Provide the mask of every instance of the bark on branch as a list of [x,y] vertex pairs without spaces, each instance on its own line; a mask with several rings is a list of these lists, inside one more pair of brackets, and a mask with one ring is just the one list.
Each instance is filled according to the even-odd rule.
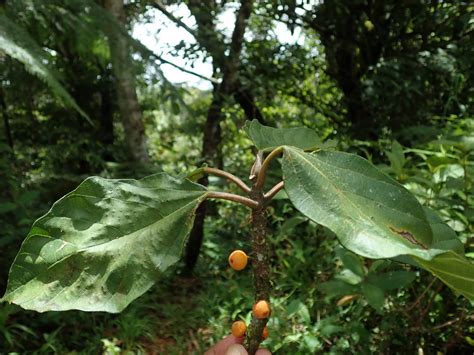
[[229,51],[228,59],[224,68],[223,90],[227,93],[234,91],[237,79],[244,36],[247,26],[249,17],[250,17],[253,7],[253,0],[242,0],[241,5],[237,13]]
[[[252,210],[252,223],[251,228],[252,250],[252,265],[254,281],[255,295],[255,302],[261,300],[265,300],[269,303],[269,299],[271,287],[270,278],[269,255],[269,249],[266,240],[266,229],[267,221],[265,200],[261,187],[254,184],[250,193],[250,197],[258,203],[259,208]],[[253,316],[247,332],[245,343],[245,347],[250,355],[254,355],[263,339],[262,336],[264,328],[269,318],[262,319],[258,319]]]
[[266,157],[261,166],[259,175],[258,176],[255,185],[260,188],[262,188],[265,182],[266,175],[266,171],[268,168],[271,161],[275,158],[282,153],[283,149],[282,147],[279,147],[275,149]]
[[232,174],[222,170],[214,168],[206,167],[204,167],[203,170],[207,174],[219,176],[225,178],[230,181],[234,182],[238,187],[246,193],[248,194],[251,190],[241,179]]
[[284,183],[285,182],[281,181],[273,187],[266,193],[265,192],[264,197],[265,201],[269,201],[270,200],[280,191],[284,188]]
[[211,82],[214,84],[218,84],[219,82],[217,79],[208,77],[190,70],[182,67],[161,57],[161,56],[154,54],[151,55],[157,60],[165,64],[168,64],[181,71],[200,78]]
[[252,209],[256,209],[260,207],[258,202],[248,198],[242,196],[224,192],[219,192],[211,191],[207,194],[208,198],[222,199],[240,203]]

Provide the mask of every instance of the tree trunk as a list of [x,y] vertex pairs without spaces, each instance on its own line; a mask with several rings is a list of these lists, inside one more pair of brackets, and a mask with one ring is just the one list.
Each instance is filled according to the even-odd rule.
[[[126,142],[130,155],[135,161],[142,162],[148,161],[148,155],[146,145],[146,140],[145,131],[142,119],[142,113],[138,101],[136,92],[132,61],[130,53],[130,48],[127,38],[111,25],[109,32],[109,41],[113,71],[116,81],[116,87],[118,99],[118,104],[122,122],[124,129]],[[126,22],[126,18],[123,5],[123,0],[103,0],[104,6],[117,20],[123,26]]]
[[257,119],[261,124],[265,124],[264,118],[261,112],[255,102],[255,99],[252,93],[248,90],[243,89],[241,83],[237,82],[237,87],[234,93],[234,99],[240,106],[244,112],[247,119],[250,120]]
[[111,74],[108,69],[103,69],[101,74],[102,80],[99,85],[100,105],[100,124],[98,128],[99,139],[107,149],[105,151],[103,155],[103,160],[114,160],[114,156],[112,150],[108,147],[112,147],[115,139],[114,134],[113,120],[114,112],[114,92],[113,83],[111,83]]
[[[223,168],[222,161],[219,157],[219,146],[222,140],[220,124],[222,117],[222,110],[224,101],[220,92],[220,88],[216,86],[213,91],[213,99],[208,110],[206,121],[203,134],[202,153],[203,163],[219,168]],[[193,227],[190,234],[186,248],[185,255],[185,273],[189,275],[193,270],[197,261],[200,251],[204,234],[204,223],[206,215],[207,205],[206,200],[197,209]],[[202,178],[197,182],[204,186],[208,186],[208,179],[206,175]]]
[[[209,11],[204,11],[202,1],[194,0],[189,3],[190,9],[196,20],[198,27],[197,41],[212,55],[214,68],[218,67],[223,74],[222,84],[214,86],[212,102],[208,110],[203,136],[202,154],[203,162],[223,169],[219,147],[222,138],[220,124],[222,117],[222,110],[224,106],[226,97],[234,94],[238,84],[240,57],[247,25],[253,6],[253,0],[241,0],[241,6],[237,13],[228,55],[225,55],[225,44],[219,40],[214,24],[214,20],[210,15]],[[191,274],[197,261],[200,251],[204,234],[204,223],[206,212],[206,204],[202,203],[196,213],[194,225],[187,243],[185,254],[185,273]],[[198,180],[202,185],[207,186],[208,182],[207,177]],[[246,114],[252,114],[250,109],[246,109]]]
[[3,117],[5,134],[6,140],[10,148],[13,150],[14,146],[13,138],[9,122],[9,118],[5,101],[3,90],[0,89],[0,112]]

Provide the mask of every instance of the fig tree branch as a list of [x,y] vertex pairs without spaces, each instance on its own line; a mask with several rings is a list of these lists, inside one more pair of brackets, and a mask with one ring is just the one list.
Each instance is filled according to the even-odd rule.
[[235,183],[238,187],[246,193],[248,194],[251,190],[241,179],[234,175],[225,171],[215,168],[208,167],[204,167],[203,170],[207,174],[219,176],[225,178],[230,181]]
[[[269,248],[266,239],[266,227],[267,223],[266,208],[264,197],[261,187],[254,184],[249,195],[258,203],[259,208],[252,210],[251,234],[252,244],[252,253],[253,257],[252,261],[253,275],[255,291],[255,302],[262,300],[269,302],[271,286],[270,279],[269,254]],[[246,336],[245,345],[249,355],[254,355],[263,339],[262,332],[269,318],[257,319],[254,313]],[[261,169],[258,176],[261,176]]]
[[266,175],[266,171],[268,168],[271,161],[272,160],[283,152],[283,147],[279,147],[275,149],[265,158],[265,159],[262,164],[255,185],[255,187],[260,188],[262,188],[265,182]]
[[264,194],[264,199],[267,201],[272,199],[279,191],[283,189],[284,185],[284,183],[285,182],[281,181],[280,182],[271,188],[268,192]]
[[175,16],[165,8],[167,7],[159,1],[155,0],[150,4],[164,14],[166,17],[177,25],[181,27],[185,30],[195,38],[197,39],[197,36],[194,30],[192,29],[187,25],[179,18]]
[[228,90],[235,85],[239,72],[239,67],[241,60],[241,54],[243,46],[244,38],[250,16],[253,10],[253,0],[241,0],[240,7],[236,13],[236,17],[230,45],[229,52],[224,70],[224,76],[228,86]]
[[227,200],[237,202],[246,206],[252,209],[256,209],[260,207],[260,204],[256,201],[239,195],[223,192],[209,191],[207,195],[207,198],[211,198]]
[[[196,32],[182,21],[182,20],[174,15],[166,9],[166,6],[159,1],[155,0],[150,4],[155,8],[162,12],[166,17],[177,25],[185,30],[195,38],[199,42]],[[219,84],[220,82],[214,78],[210,78],[187,69],[186,69],[159,56],[154,57],[163,63],[164,63],[172,66],[184,72],[189,74],[194,75],[202,79],[207,80],[215,84]]]
[[200,78],[211,82],[217,85],[220,81],[214,78],[205,76],[203,75],[190,70],[182,67],[165,59],[160,56],[156,54],[151,55],[157,60],[163,63],[164,64],[168,64],[181,71]]

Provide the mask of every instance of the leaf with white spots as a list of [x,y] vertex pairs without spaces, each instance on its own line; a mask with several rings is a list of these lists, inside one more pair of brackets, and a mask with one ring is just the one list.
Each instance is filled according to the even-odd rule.
[[10,270],[8,286],[3,300],[17,304],[24,308],[41,311],[77,309],[87,311],[119,312],[131,302],[149,289],[166,269],[178,261],[187,236],[193,224],[195,210],[206,196],[207,192],[204,187],[186,180],[175,179],[165,174],[156,174],[140,180],[113,180],[96,177],[88,178],[76,189],[56,202],[48,213],[36,221],[21,248]]

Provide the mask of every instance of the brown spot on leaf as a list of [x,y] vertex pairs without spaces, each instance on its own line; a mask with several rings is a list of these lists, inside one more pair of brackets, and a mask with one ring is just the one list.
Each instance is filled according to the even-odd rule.
[[391,226],[389,226],[389,229],[393,232],[407,240],[413,244],[414,244],[426,250],[428,249],[425,245],[418,241],[411,232],[404,230],[398,230],[395,228]]

